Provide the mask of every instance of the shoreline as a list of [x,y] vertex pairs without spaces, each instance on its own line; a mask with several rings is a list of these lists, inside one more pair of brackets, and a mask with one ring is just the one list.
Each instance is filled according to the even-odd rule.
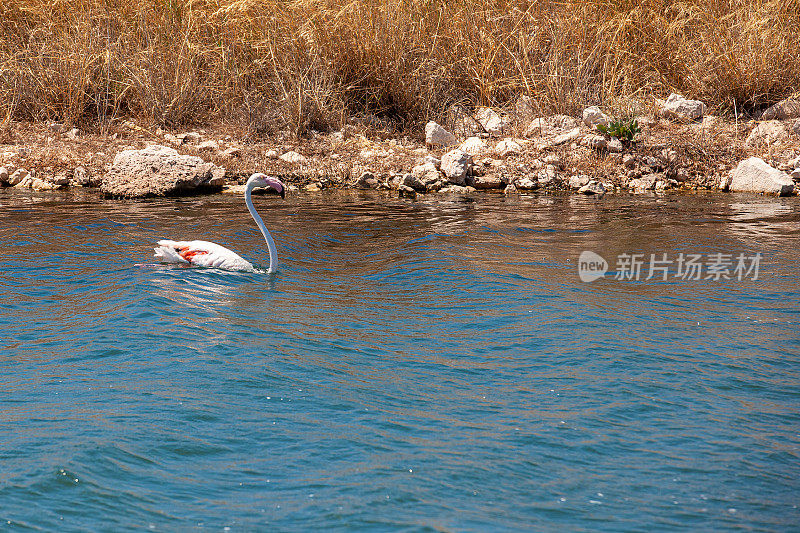
[[[245,130],[224,124],[188,131],[151,130],[128,120],[103,124],[83,131],[55,123],[10,122],[0,132],[0,174],[1,185],[9,187],[8,178],[20,169],[29,175],[14,187],[53,191],[78,187],[97,190],[110,169],[118,152],[160,144],[175,149],[179,154],[195,156],[224,169],[224,179],[211,192],[240,185],[255,171],[281,178],[290,190],[319,191],[331,189],[378,189],[402,196],[449,193],[579,192],[600,194],[626,192],[724,190],[730,172],[743,160],[755,156],[795,179],[793,195],[797,195],[800,178],[800,119],[741,122],[708,115],[695,122],[671,120],[654,114],[638,117],[641,131],[629,145],[614,148],[594,128],[573,118],[561,116],[538,118],[539,129],[531,127],[531,120],[511,123],[496,133],[462,132],[447,146],[433,144],[420,133],[395,133],[365,121],[350,123],[337,132],[315,133],[300,137],[282,133],[254,140]],[[449,179],[441,167],[442,156],[459,147],[471,151],[461,181]],[[555,118],[575,121],[566,128],[547,127]]]

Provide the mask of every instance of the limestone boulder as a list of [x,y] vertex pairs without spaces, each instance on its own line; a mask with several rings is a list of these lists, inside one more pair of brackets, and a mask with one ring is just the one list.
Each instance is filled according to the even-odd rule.
[[739,163],[730,175],[730,180],[726,187],[731,191],[740,192],[753,192],[771,194],[782,196],[790,195],[794,190],[794,182],[788,174],[772,167],[758,157],[751,157]]
[[706,107],[704,103],[700,101],[687,99],[673,92],[662,105],[662,115],[668,118],[680,120],[696,121],[701,120],[706,111]]
[[502,157],[504,157],[513,154],[518,154],[522,153],[523,149],[520,143],[515,140],[515,139],[509,138],[499,141],[495,148],[495,152]]
[[403,183],[404,184],[422,192],[440,187],[440,182],[443,181],[441,173],[432,162],[427,162],[422,165],[415,166],[412,170],[411,174],[407,174],[404,178]]
[[557,135],[569,130],[572,130],[579,127],[579,122],[572,117],[565,115],[553,115],[546,117],[540,117],[532,119],[527,125],[524,134],[525,137]]
[[758,123],[753,129],[745,141],[745,146],[752,147],[757,147],[763,145],[769,145],[783,140],[788,137],[788,132],[786,126],[781,122],[777,120],[772,120]]
[[433,147],[446,147],[457,144],[457,140],[455,136],[437,123],[433,121],[431,121],[426,124],[425,133],[426,131],[426,145]]
[[585,175],[574,175],[570,177],[568,182],[571,189],[579,189],[586,185],[590,182],[590,178]]
[[105,195],[111,197],[132,198],[162,196],[175,196],[220,191],[224,182],[225,169],[208,162],[197,156],[180,155],[175,149],[159,145],[153,145],[140,150],[125,150],[117,154],[110,170],[102,179],[101,190]]
[[505,184],[499,175],[493,174],[494,175],[475,176],[472,184],[475,188],[479,190],[498,189],[502,189],[505,185]]
[[447,152],[442,158],[441,163],[441,170],[444,174],[449,182],[457,185],[464,186],[466,177],[470,170],[473,164],[473,160],[470,154],[459,149]]
[[476,136],[468,138],[463,142],[459,145],[459,149],[463,151],[472,155],[476,155],[479,154],[487,149],[486,143],[480,138]]
[[499,135],[508,127],[508,120],[503,117],[493,109],[488,107],[483,107],[476,110],[474,117],[477,122],[482,126],[485,131],[491,135]]
[[606,191],[605,186],[600,182],[596,180],[590,180],[587,184],[579,188],[577,192],[587,195],[603,195]]
[[18,168],[8,177],[7,182],[10,186],[16,186],[29,176],[29,172],[23,168]]
[[540,185],[539,185],[538,181],[532,179],[528,177],[523,177],[514,181],[514,184],[517,190],[534,190],[538,189]]
[[374,189],[378,187],[379,181],[372,172],[366,171],[358,178],[356,184],[358,188],[365,189]]
[[552,140],[548,142],[543,143],[538,146],[539,149],[545,149],[550,148],[564,144],[575,140],[579,138],[580,134],[580,128],[576,127],[576,128],[556,136]]
[[606,115],[596,106],[592,106],[584,109],[582,117],[585,125],[591,128],[595,128],[599,125],[607,126],[610,122],[610,118]]
[[765,110],[761,115],[760,120],[785,120],[789,119],[800,118],[800,99],[792,98],[787,98]]

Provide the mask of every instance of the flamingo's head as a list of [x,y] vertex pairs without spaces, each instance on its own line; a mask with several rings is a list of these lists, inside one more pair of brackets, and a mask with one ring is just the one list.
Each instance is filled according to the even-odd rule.
[[260,173],[254,173],[248,180],[247,184],[250,188],[259,187],[268,187],[273,189],[280,194],[281,198],[285,198],[285,186],[279,179]]

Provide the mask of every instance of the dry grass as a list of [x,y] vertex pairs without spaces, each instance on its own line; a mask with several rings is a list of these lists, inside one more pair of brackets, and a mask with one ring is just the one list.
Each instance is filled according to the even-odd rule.
[[340,125],[349,114],[374,113],[402,125],[444,115],[450,104],[509,106],[521,95],[529,95],[542,112],[577,113],[584,105],[600,103],[612,108],[635,99],[677,91],[718,107],[751,110],[800,91],[800,0],[521,0],[233,0],[4,0],[0,5],[0,119],[55,120],[83,124],[130,116],[167,126],[214,121],[245,123],[255,131],[323,129]]

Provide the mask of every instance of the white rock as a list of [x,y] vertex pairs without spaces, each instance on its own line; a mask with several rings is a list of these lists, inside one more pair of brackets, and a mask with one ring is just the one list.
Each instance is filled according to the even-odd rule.
[[730,181],[727,188],[732,191],[753,192],[776,194],[780,196],[790,195],[794,189],[793,179],[787,174],[772,167],[759,158],[752,157],[743,161],[731,172]]
[[8,179],[8,183],[12,186],[16,186],[26,178],[29,174],[27,170],[23,168],[19,168],[10,175]]
[[704,103],[700,101],[687,99],[680,95],[672,93],[663,104],[662,113],[666,117],[671,118],[694,121],[701,119],[705,113],[706,107]]
[[555,179],[556,175],[555,167],[549,164],[547,168],[538,172],[538,182],[541,187],[545,187],[551,183]]
[[609,117],[603,113],[597,106],[590,106],[592,107],[585,108],[582,115],[583,121],[586,126],[595,128],[599,125],[608,125],[610,121]]
[[563,134],[556,136],[550,144],[552,146],[557,146],[574,140],[578,138],[580,134],[580,128],[574,128],[574,129]]
[[655,183],[658,181],[659,175],[654,173],[650,173],[644,175],[639,178],[631,180],[628,184],[628,188],[636,192],[642,192],[655,189]]
[[365,189],[376,188],[378,185],[378,181],[374,174],[366,170],[358,179],[356,185],[360,188]]
[[577,192],[589,195],[601,195],[605,193],[606,189],[602,183],[598,181],[594,180],[590,180],[587,184],[579,188]]
[[616,137],[612,137],[607,143],[607,148],[609,152],[614,153],[618,153],[622,152],[623,148],[622,142]]
[[225,169],[208,162],[197,156],[181,155],[173,148],[159,145],[152,145],[140,150],[123,150],[116,155],[112,166],[103,178],[100,189],[106,196],[132,198],[151,196],[169,196],[191,194],[199,192],[208,192],[221,189],[224,179]]
[[424,163],[432,163],[436,168],[437,169],[441,169],[441,159],[438,158],[432,155],[428,154],[424,159]]
[[178,137],[181,137],[184,144],[195,144],[199,142],[201,138],[200,134],[196,132],[188,132]]
[[447,152],[442,158],[441,163],[441,169],[449,182],[461,186],[465,185],[465,178],[471,169],[473,162],[472,157],[470,154],[458,149]]
[[502,157],[504,157],[510,154],[520,154],[522,151],[522,147],[516,140],[509,138],[499,141],[495,148],[495,152]]
[[77,186],[85,187],[90,185],[91,181],[85,168],[81,166],[77,166],[73,171],[72,183]]
[[514,194],[518,192],[518,190],[514,184],[512,183],[513,184],[509,184],[504,188],[503,193],[507,195],[512,194]]
[[76,140],[80,135],[80,130],[77,128],[73,128],[67,132],[66,135],[69,139],[74,140]]
[[400,184],[398,187],[398,193],[400,197],[416,198],[417,191],[413,188],[404,184]]
[[183,142],[179,138],[171,134],[168,133],[163,135],[164,139],[169,143],[175,146],[179,145]]
[[279,155],[279,154],[276,150],[272,149],[270,149],[265,153],[264,157],[267,159],[278,159]]
[[585,175],[574,175],[569,178],[569,186],[573,189],[579,189],[590,182],[590,178]]
[[32,177],[30,182],[29,187],[36,191],[44,191],[55,190],[61,187],[61,184],[49,182],[36,177]]
[[756,147],[763,144],[769,145],[782,140],[788,136],[788,132],[784,124],[777,120],[773,120],[765,122],[761,122],[756,125],[745,141],[745,146],[752,147]]
[[562,133],[566,130],[571,130],[579,127],[579,122],[572,117],[565,115],[554,115],[552,116],[535,118],[529,122],[525,130],[524,137],[530,137],[540,135],[554,135]]
[[507,121],[491,108],[486,107],[482,107],[476,110],[475,118],[487,133],[494,135],[500,135],[507,126]]
[[534,190],[539,188],[539,183],[527,177],[524,177],[519,179],[515,180],[514,184],[516,189],[523,190]]
[[280,156],[279,159],[289,163],[296,164],[300,164],[306,162],[307,158],[297,152],[293,151],[289,151]]
[[434,147],[438,146],[447,147],[456,144],[457,141],[454,135],[435,122],[431,121],[426,124],[425,133],[426,131],[426,145]]
[[473,182],[473,186],[477,189],[483,190],[488,189],[498,189],[503,188],[503,181],[499,176],[495,175],[489,176],[475,176]]
[[550,154],[543,158],[543,163],[547,165],[552,165],[555,167],[561,167],[562,161],[559,155],[555,154]]
[[485,142],[481,138],[474,136],[466,139],[459,147],[459,149],[472,155],[476,155],[486,150],[487,147]]
[[233,146],[231,146],[220,153],[224,156],[231,157],[240,157],[241,153],[241,152],[240,148]]
[[219,145],[216,141],[212,140],[207,140],[200,143],[197,147],[197,151],[212,151],[214,152],[219,151]]
[[593,135],[585,138],[580,144],[584,144],[590,148],[601,151],[607,149],[608,143],[604,136],[597,135]]
[[442,175],[433,163],[428,162],[412,168],[412,173],[405,176],[402,183],[417,190],[424,191],[436,187],[436,184],[442,181]]
[[456,185],[457,184],[451,184],[439,190],[439,192],[444,193],[466,194],[471,192],[475,192],[475,189],[473,187]]
[[800,135],[800,118],[793,123],[793,124],[791,128],[791,131],[797,135]]
[[800,117],[800,99],[792,98],[788,98],[772,106],[763,112],[760,118],[762,120],[785,120]]

